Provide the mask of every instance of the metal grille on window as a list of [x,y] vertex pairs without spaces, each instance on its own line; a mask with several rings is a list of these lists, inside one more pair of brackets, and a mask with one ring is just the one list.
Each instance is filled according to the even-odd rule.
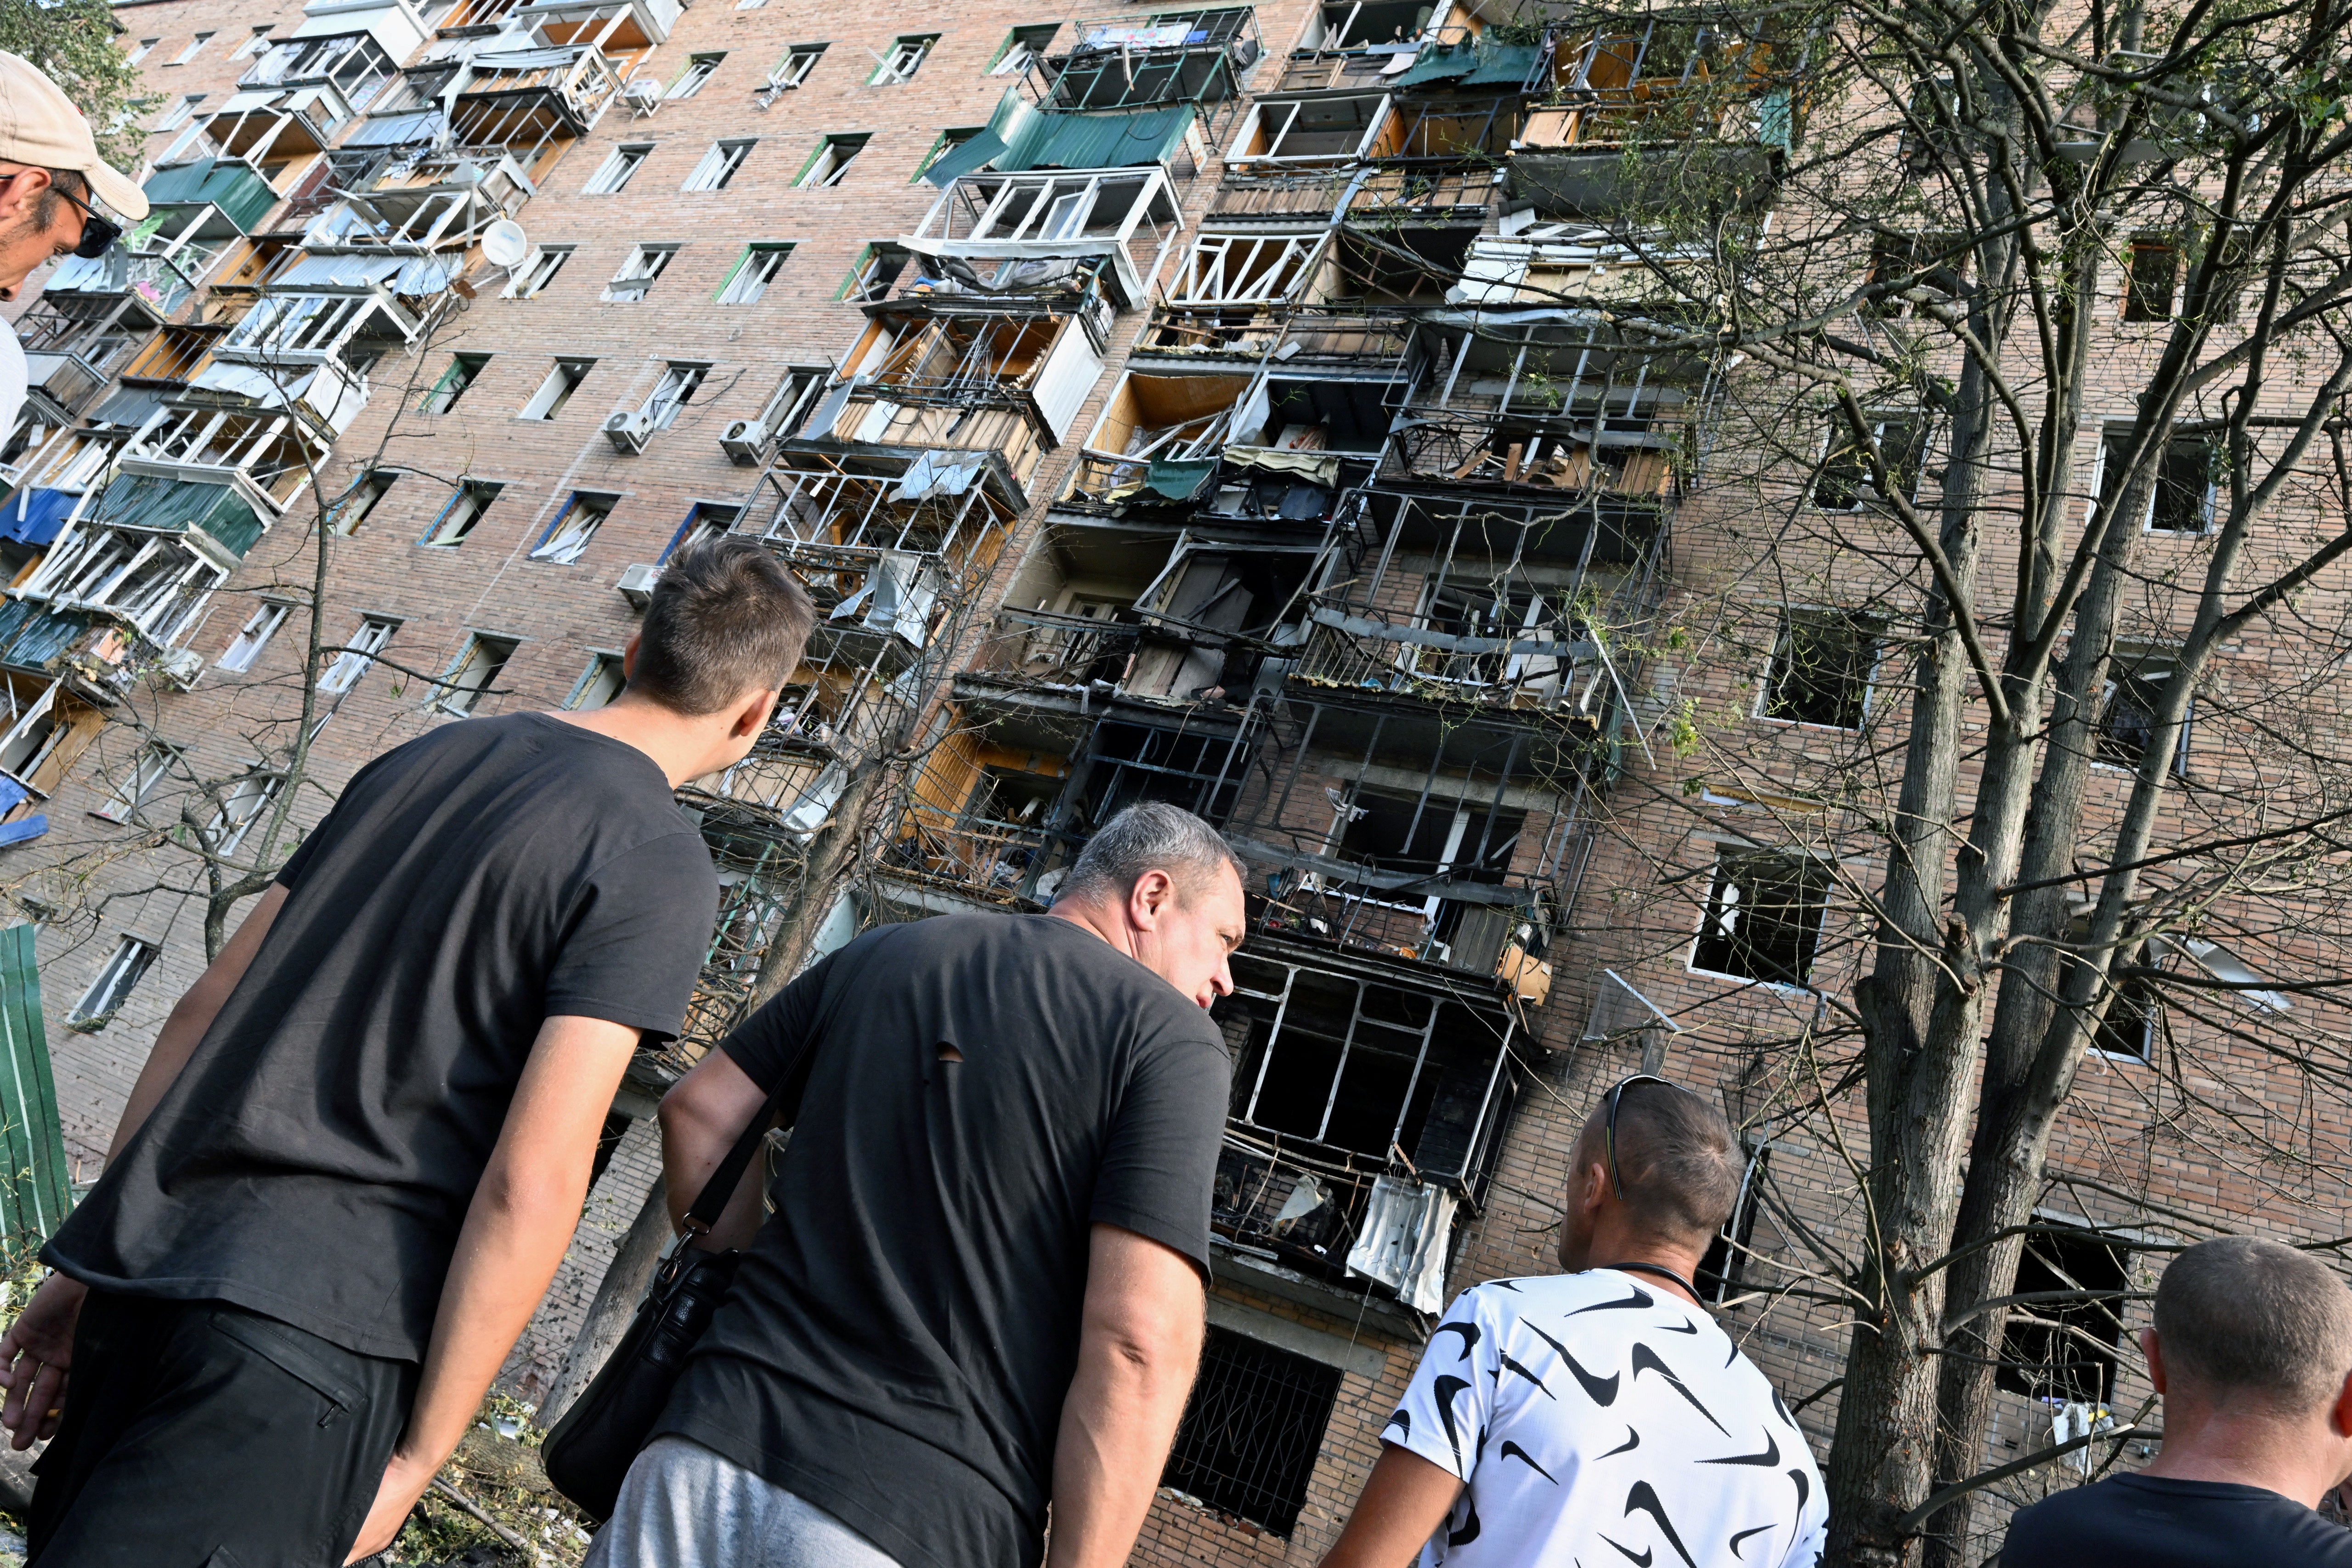
[[1207,1332],[1199,1374],[1163,1476],[1163,1483],[1216,1510],[1254,1522],[1286,1539],[1297,1524],[1342,1376],[1338,1369],[1213,1326]]

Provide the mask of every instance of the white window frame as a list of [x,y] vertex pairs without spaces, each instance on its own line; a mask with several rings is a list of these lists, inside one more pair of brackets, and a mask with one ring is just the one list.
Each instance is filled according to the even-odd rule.
[[820,146],[795,184],[798,189],[831,188],[839,184],[871,142],[869,133],[826,133],[822,138]]
[[657,242],[653,244],[641,243],[634,247],[618,272],[605,285],[601,297],[607,301],[640,301],[684,247],[682,243]]
[[768,76],[768,87],[780,89],[796,89],[804,82],[824,54],[828,46],[823,43],[793,45]]
[[551,284],[578,247],[573,244],[553,244],[539,246],[513,275],[504,292],[505,298],[521,300],[535,299]]
[[202,94],[179,96],[152,129],[155,133],[175,130],[187,123],[198,105],[202,103],[207,95]]
[[746,305],[759,301],[795,247],[791,242],[752,242],[748,245],[715,296],[716,302],[724,305]]
[[[1318,229],[1311,232],[1264,233],[1204,231],[1198,234],[1163,291],[1171,304],[1269,303],[1289,299],[1311,280],[1329,230]],[[1229,276],[1237,258],[1255,279],[1239,292]],[[1267,247],[1277,247],[1267,261]]]
[[680,409],[688,405],[713,366],[706,362],[666,362],[661,379],[642,406],[655,429],[667,429],[674,424]]
[[701,193],[723,190],[740,169],[757,142],[755,138],[715,140],[681,185],[681,192]]
[[[234,855],[257,822],[266,816],[285,785],[285,776],[282,773],[251,772],[237,780],[222,799],[218,811],[205,830],[205,836],[215,854]],[[258,770],[262,766],[257,759],[248,766]]]
[[126,63],[138,64],[161,42],[160,37],[151,37],[139,40],[136,45],[126,52]]
[[1045,56],[1062,25],[1056,22],[1052,24],[1016,26],[1011,29],[996,60],[991,66],[988,75],[999,77],[1020,75],[1032,62]]
[[706,51],[690,55],[685,68],[667,88],[664,95],[666,100],[677,100],[694,97],[706,86],[726,57],[727,51]]
[[333,663],[321,672],[317,687],[321,693],[339,694],[350,691],[364,675],[400,627],[401,621],[386,616],[362,616],[359,628],[350,637]]
[[145,742],[134,759],[129,775],[118,784],[107,801],[89,814],[104,820],[118,823],[130,823],[180,757],[177,749],[159,741]]
[[574,491],[543,541],[528,552],[530,560],[567,564],[576,563],[621,498],[609,492]]
[[259,54],[269,46],[271,31],[276,23],[254,26],[250,37],[231,54],[230,58],[240,59],[251,58]]
[[517,416],[521,420],[542,422],[553,420],[596,364],[594,358],[560,356],[555,359],[548,375]]
[[[1831,507],[1819,500],[1821,485],[1829,476],[1830,442],[1843,438],[1848,430],[1841,416],[1829,417],[1818,449],[1818,466],[1804,493],[1805,504],[1812,510],[1837,515],[1855,515],[1881,503],[1865,462],[1860,474],[1853,479],[1853,500],[1845,507]],[[1886,455],[1886,432],[1891,426],[1919,430],[1926,414],[1903,410],[1871,415],[1870,438],[1884,458]],[[1920,483],[1925,479],[1928,451],[1923,436],[1916,470],[1911,477],[1911,493],[1904,498],[1916,503]]]
[[[1286,155],[1277,150],[1254,154],[1244,150],[1266,125],[1268,114],[1280,115],[1281,132],[1268,133],[1269,147],[1278,149],[1280,139],[1289,136],[1300,111],[1310,104],[1342,101],[1342,98],[1320,99],[1286,98],[1255,101],[1243,118],[1225,160],[1229,166],[1244,167],[1259,163],[1307,166],[1357,163],[1382,132],[1393,108],[1390,96],[1381,94],[1360,141],[1349,151]],[[1344,99],[1361,100],[1375,98],[1374,94],[1349,94]]]
[[792,435],[821,397],[834,373],[830,364],[791,365],[783,373],[761,410],[760,420],[772,436]]
[[[1706,872],[1706,889],[1701,899],[1693,942],[1685,951],[1685,969],[1690,973],[1791,995],[1811,995],[1816,989],[1811,984],[1822,960],[1822,944],[1829,935],[1829,917],[1838,888],[1832,863],[1800,848],[1738,842],[1714,841],[1708,846],[1714,852]],[[1790,860],[1811,860],[1831,874],[1816,912],[1814,949],[1804,984],[1768,979],[1705,967],[1697,962],[1697,948],[1706,937],[1708,921],[1717,914],[1716,887],[1724,870],[1726,852],[1737,856],[1775,855]]]
[[1795,604],[1777,606],[1772,644],[1768,651],[1750,717],[1763,723],[1842,734],[1854,734],[1868,727],[1874,711],[1874,701],[1877,674],[1887,651],[1886,628],[1883,621],[1873,625],[1870,658],[1861,678],[1860,722],[1854,726],[1825,724],[1816,721],[1788,718],[1769,712],[1780,676],[1783,646],[1792,646],[1797,618],[1868,620],[1867,613],[1832,605]]
[[128,999],[161,952],[158,944],[124,933],[120,939],[118,948],[67,1016],[68,1023],[89,1023],[113,1015]]
[[899,85],[912,80],[940,40],[940,34],[902,35],[894,39],[887,53],[882,56],[874,73],[869,77],[867,86]]
[[293,606],[287,601],[264,599],[243,624],[216,663],[217,668],[238,673],[247,673],[289,616]]
[[[2208,442],[2209,469],[2200,511],[2200,526],[2194,530],[2160,529],[2155,525],[2156,505],[2162,478],[2164,458],[2159,454],[2158,469],[2147,493],[2137,526],[2142,533],[2174,538],[2197,538],[2210,535],[2218,508],[2220,486],[2210,471],[2211,445]],[[2095,520],[2103,500],[2110,445],[2116,439],[2129,437],[2129,425],[2102,427],[2095,444],[2085,524]],[[2167,445],[2178,437],[2168,437]]]
[[583,188],[583,195],[603,195],[619,194],[648,158],[656,144],[651,142],[631,142],[617,144],[593,173]]
[[[444,676],[444,683],[427,706],[455,716],[469,716],[486,690],[503,671],[520,647],[520,639],[491,636],[470,632],[466,645]],[[494,645],[504,649],[494,661],[486,655]]]
[[167,63],[171,65],[184,65],[192,61],[216,34],[213,32],[201,32],[194,35],[190,43],[181,54]]

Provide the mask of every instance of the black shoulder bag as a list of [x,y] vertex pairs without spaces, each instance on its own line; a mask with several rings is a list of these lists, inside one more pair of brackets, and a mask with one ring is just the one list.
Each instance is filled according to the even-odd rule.
[[743,1255],[740,1250],[709,1251],[688,1245],[719,1220],[780,1109],[796,1113],[812,1052],[805,1046],[687,1212],[682,1237],[661,1265],[629,1328],[596,1375],[545,1438],[541,1453],[548,1478],[557,1490],[598,1521],[610,1519],[627,1470],[664,1412],[677,1381],[736,1276]]

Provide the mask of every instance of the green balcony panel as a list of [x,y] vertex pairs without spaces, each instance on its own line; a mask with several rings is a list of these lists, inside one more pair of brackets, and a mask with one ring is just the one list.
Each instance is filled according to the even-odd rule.
[[152,205],[216,205],[239,229],[250,233],[278,201],[278,195],[260,174],[242,162],[202,159],[157,171],[142,186]]
[[240,560],[264,531],[263,521],[249,504],[226,484],[125,473],[114,479],[89,520],[120,525],[179,531],[198,528],[217,542],[230,555]]

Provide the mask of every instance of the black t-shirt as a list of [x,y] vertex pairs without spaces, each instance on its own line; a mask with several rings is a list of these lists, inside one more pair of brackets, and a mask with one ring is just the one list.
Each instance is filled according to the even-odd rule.
[[1999,1568],[2075,1568],[2100,1563],[2149,1568],[2352,1568],[2352,1532],[2282,1494],[2249,1485],[2126,1475],[2058,1493],[2013,1515]]
[[452,723],[368,763],[279,874],[289,893],[247,970],[152,1116],[43,1251],[50,1265],[94,1287],[154,1298],[228,1300],[365,1354],[417,1360],[424,1353],[456,1237],[543,1018],[586,1016],[666,1036],[678,1029],[713,926],[719,886],[707,852],[654,761],[632,746],[537,713]]
[[811,968],[722,1045],[752,1080],[771,1089],[810,1041],[814,1060],[767,1220],[656,1430],[686,1435],[835,1515],[908,1568],[1027,1568],[1038,1561],[1060,1412],[1076,1363],[1091,1223],[1118,1226],[1171,1247],[1207,1271],[1212,1191],[1230,1082],[1226,1047],[1209,1016],[1159,976],[1085,929],[1054,915],[950,914],[875,931]]

